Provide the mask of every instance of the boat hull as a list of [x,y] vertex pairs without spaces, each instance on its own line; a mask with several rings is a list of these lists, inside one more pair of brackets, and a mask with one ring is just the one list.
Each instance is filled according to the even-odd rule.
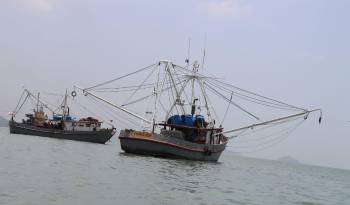
[[15,134],[32,135],[46,137],[61,139],[80,141],[103,144],[105,143],[112,138],[115,133],[115,129],[102,129],[98,131],[67,131],[55,129],[46,128],[38,127],[26,124],[20,123],[18,123],[14,121],[10,121],[9,123],[10,131],[11,134]]
[[173,138],[159,134],[157,136],[145,137],[139,137],[131,136],[124,130],[122,130],[119,137],[121,146],[121,149],[128,153],[161,157],[174,158],[202,161],[210,161],[217,162],[221,154],[225,150],[226,143],[215,145],[210,145],[210,149],[208,149],[208,145],[202,144],[198,144],[184,141],[179,139]]

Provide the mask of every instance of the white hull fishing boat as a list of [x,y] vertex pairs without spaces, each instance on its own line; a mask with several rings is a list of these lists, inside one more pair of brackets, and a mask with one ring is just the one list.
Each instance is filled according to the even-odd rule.
[[[138,130],[128,128],[120,131],[119,137],[122,150],[129,153],[204,161],[217,161],[230,139],[237,136],[243,131],[259,127],[271,126],[286,123],[293,120],[302,118],[306,119],[309,114],[321,109],[308,110],[291,105],[247,91],[221,81],[214,77],[205,75],[199,72],[199,64],[195,61],[192,65],[186,60],[187,66],[183,67],[166,60],[162,60],[156,63],[128,74],[88,88],[76,88],[82,90],[86,96],[94,98],[126,114],[140,122],[142,128]],[[257,104],[261,104],[279,109],[290,110],[294,113],[267,120],[261,119],[233,101],[233,95]],[[253,118],[256,122],[249,125],[227,130],[223,126],[223,120],[219,123],[219,117],[215,109],[215,105],[226,111],[221,118],[226,118],[229,108],[234,107]],[[102,93],[118,93],[118,99],[127,98],[123,103],[114,103],[105,97],[101,97]],[[222,99],[226,103],[213,104],[213,99]],[[141,107],[146,107],[143,114],[134,110]],[[140,76],[136,80],[131,78],[136,75]],[[141,82],[136,85],[130,83],[136,81]],[[119,85],[107,87],[105,85],[119,84]]]

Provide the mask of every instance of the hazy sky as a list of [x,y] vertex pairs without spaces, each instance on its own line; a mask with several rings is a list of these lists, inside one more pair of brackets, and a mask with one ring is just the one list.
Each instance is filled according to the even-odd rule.
[[192,58],[200,59],[206,35],[206,70],[219,76],[224,76],[225,80],[244,88],[306,108],[323,108],[324,116],[323,124],[317,125],[317,117],[311,119],[285,141],[269,149],[249,155],[250,156],[275,159],[284,156],[291,156],[305,163],[350,169],[350,108],[349,82],[350,72],[350,12],[350,1],[344,0],[329,1],[323,0],[197,0],[180,0],[176,1],[160,0],[148,1],[82,0],[0,0],[0,90],[1,98],[0,115],[5,116],[14,108],[23,86],[33,89],[41,89],[59,92],[77,83],[88,86],[166,58],[182,64],[187,54],[187,41],[190,36],[192,40]]

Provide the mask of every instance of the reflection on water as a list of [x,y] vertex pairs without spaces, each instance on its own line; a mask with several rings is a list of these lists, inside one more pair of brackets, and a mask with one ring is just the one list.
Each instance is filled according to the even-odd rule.
[[300,165],[288,165],[278,162],[246,158],[224,154],[218,163],[212,163],[149,157],[123,153],[120,149],[117,138],[112,138],[111,142],[105,145],[45,138],[41,137],[17,135],[9,135],[7,129],[0,129],[0,204],[87,204],[185,204],[346,204],[350,204],[350,175],[349,171]]

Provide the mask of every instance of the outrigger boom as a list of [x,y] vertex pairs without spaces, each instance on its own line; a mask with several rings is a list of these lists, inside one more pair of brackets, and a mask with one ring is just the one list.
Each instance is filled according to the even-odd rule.
[[267,125],[268,124],[281,121],[292,118],[300,116],[307,115],[313,112],[320,111],[321,115],[319,119],[319,123],[321,123],[322,115],[322,110],[320,109],[314,109],[312,110],[303,112],[296,114],[283,117],[271,120],[265,121],[260,123],[256,123],[248,126],[246,126],[239,128],[229,130],[219,133],[217,133],[217,135],[224,134],[226,134],[239,131],[248,129],[253,128],[259,126]]
[[104,102],[107,104],[116,108],[133,116],[147,123],[152,124],[152,122],[146,119],[141,116],[126,109],[113,103],[106,100],[90,92],[85,89],[83,89],[77,86],[75,86],[73,87],[80,89],[78,90],[82,90],[86,95],[91,95],[91,96]]

